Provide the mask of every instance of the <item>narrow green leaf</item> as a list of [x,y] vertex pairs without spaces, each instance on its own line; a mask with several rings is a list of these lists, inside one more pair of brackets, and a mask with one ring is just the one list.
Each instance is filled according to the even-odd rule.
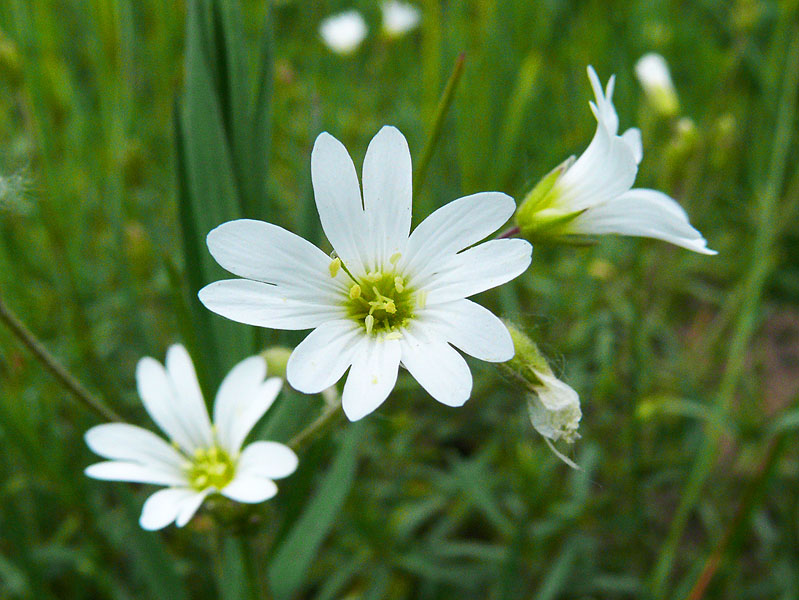
[[359,443],[364,434],[364,426],[359,424],[349,426],[342,439],[334,461],[314,496],[310,501],[276,552],[269,569],[269,578],[275,596],[278,600],[290,597],[300,589],[307,573],[326,535],[332,528],[355,480]]

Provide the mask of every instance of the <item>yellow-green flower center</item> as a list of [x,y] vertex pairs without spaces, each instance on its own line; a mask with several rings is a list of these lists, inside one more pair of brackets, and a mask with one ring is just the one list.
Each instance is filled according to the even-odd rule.
[[186,469],[191,488],[201,491],[209,487],[214,487],[219,490],[225,487],[233,478],[235,471],[235,466],[233,461],[225,450],[216,445],[210,448],[197,448]]
[[419,295],[407,288],[405,278],[392,271],[368,273],[350,286],[347,307],[349,316],[361,324],[368,335],[375,335],[383,333],[397,337],[401,336],[399,330],[407,325],[414,315]]

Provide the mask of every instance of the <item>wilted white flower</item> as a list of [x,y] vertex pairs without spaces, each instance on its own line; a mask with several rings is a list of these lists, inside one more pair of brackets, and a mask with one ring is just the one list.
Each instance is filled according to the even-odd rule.
[[242,449],[244,440],[278,395],[283,381],[278,378],[266,379],[266,362],[256,355],[239,363],[225,378],[216,396],[212,426],[190,357],[182,345],[174,345],[167,351],[166,368],[149,356],[140,360],[136,372],[138,391],[145,408],[153,420],[170,438],[171,444],[148,430],[130,424],[112,423],[93,427],[85,435],[86,443],[95,453],[110,460],[89,466],[85,472],[94,479],[149,483],[168,487],[148,497],[139,522],[144,529],[158,530],[173,522],[180,528],[189,521],[208,495],[218,493],[242,503],[257,503],[273,497],[278,491],[273,480],[288,476],[295,471],[298,461],[293,451],[279,442],[255,441]]
[[654,53],[648,53],[640,58],[635,65],[635,72],[640,83],[653,106],[657,111],[666,116],[671,116],[676,114],[679,108],[679,103],[676,91],[672,82],[667,62],[661,55]]
[[469,398],[473,381],[467,363],[453,347],[484,361],[507,362],[514,354],[513,343],[504,324],[489,311],[465,298],[514,279],[530,265],[532,247],[522,239],[499,239],[474,246],[501,226],[514,214],[514,199],[497,192],[479,193],[456,200],[435,211],[410,234],[412,193],[412,161],[405,137],[394,127],[384,127],[370,142],[363,165],[363,197],[354,165],[343,144],[325,132],[316,139],[311,159],[312,182],[322,227],[335,252],[333,259],[303,239],[275,225],[250,219],[224,223],[208,234],[209,251],[223,268],[245,279],[222,280],[202,288],[199,298],[207,308],[234,321],[271,328],[295,330],[314,329],[292,353],[287,366],[287,379],[294,388],[306,393],[318,393],[336,383],[349,368],[342,398],[343,408],[350,421],[360,419],[380,406],[394,386],[401,363],[436,400],[450,406],[460,406]]
[[553,441],[563,440],[571,444],[580,437],[577,431],[582,414],[580,407],[579,397],[576,391],[550,373],[538,373],[539,385],[535,387],[535,393],[528,395],[528,410],[531,421],[535,429],[543,436]]
[[542,180],[532,191],[519,209],[516,220],[523,236],[534,240],[546,236],[565,236],[585,234],[616,234],[657,238],[702,254],[717,254],[708,248],[702,234],[691,226],[687,215],[677,202],[662,192],[648,189],[631,189],[643,154],[640,130],[632,128],[617,136],[618,118],[611,100],[615,79],[611,76],[604,94],[597,76],[592,67],[588,67],[588,73],[596,98],[590,105],[597,120],[596,132],[586,151],[575,161],[571,159]]
[[381,6],[383,19],[383,28],[388,35],[399,37],[413,30],[419,25],[421,18],[421,13],[420,9],[413,5],[395,0],[384,2]]
[[367,34],[367,26],[361,14],[355,9],[323,19],[319,31],[324,42],[332,51],[342,54],[350,54],[357,49]]

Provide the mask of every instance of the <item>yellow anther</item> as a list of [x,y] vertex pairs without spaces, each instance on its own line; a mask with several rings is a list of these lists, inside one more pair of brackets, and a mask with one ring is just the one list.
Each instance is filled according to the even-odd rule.
[[397,276],[394,280],[394,284],[396,291],[400,293],[403,292],[404,288],[404,281],[402,277]]
[[383,309],[388,313],[391,314],[395,314],[397,309],[393,300],[389,299],[388,301],[384,303]]
[[367,334],[371,334],[372,330],[374,326],[375,319],[374,319],[373,315],[370,314],[365,317],[364,322]]
[[401,258],[401,254],[400,252],[396,252],[390,256],[389,261],[392,265],[396,265],[396,264],[399,260]]
[[329,270],[331,278],[335,278],[339,271],[341,267],[341,262],[340,258],[336,257],[331,262],[329,265]]
[[384,339],[387,340],[398,340],[403,338],[402,334],[398,331],[395,330],[390,332],[386,334]]
[[353,284],[350,289],[349,294],[350,299],[354,300],[360,297],[361,295],[361,287],[357,284]]
[[423,290],[422,290],[417,293],[417,306],[420,308],[424,308],[426,305],[427,295],[427,291]]

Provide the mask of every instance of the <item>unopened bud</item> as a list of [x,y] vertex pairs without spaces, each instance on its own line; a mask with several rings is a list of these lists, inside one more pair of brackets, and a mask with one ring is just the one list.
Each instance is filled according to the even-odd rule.
[[654,53],[649,53],[640,58],[635,65],[636,74],[648,100],[657,113],[665,117],[675,116],[679,110],[679,100],[670,75],[668,65],[661,55]]
[[262,351],[261,356],[266,360],[267,366],[267,374],[270,376],[285,378],[287,365],[290,356],[293,351],[289,348],[279,346],[275,346]]

